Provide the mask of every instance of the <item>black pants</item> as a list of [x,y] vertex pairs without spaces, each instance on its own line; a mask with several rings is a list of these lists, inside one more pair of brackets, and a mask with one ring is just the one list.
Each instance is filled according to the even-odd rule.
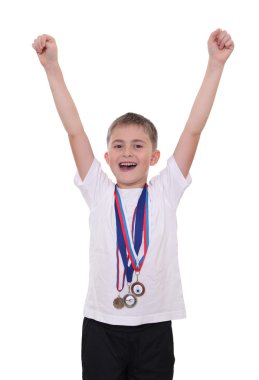
[[171,321],[140,325],[138,326],[123,326],[106,324],[88,318],[84,318],[82,336],[82,358],[83,380],[172,380],[174,368],[174,348]]

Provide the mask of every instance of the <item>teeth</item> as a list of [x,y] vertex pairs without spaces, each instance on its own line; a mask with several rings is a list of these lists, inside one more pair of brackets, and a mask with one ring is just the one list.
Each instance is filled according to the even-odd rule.
[[135,167],[136,165],[136,163],[120,163],[120,166],[127,167]]

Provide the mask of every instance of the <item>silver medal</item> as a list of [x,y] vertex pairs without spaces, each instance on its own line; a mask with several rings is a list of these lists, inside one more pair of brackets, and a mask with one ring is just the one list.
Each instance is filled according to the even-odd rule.
[[136,304],[137,303],[137,299],[131,292],[131,283],[128,283],[128,294],[127,294],[123,297],[124,305],[129,308],[133,308]]
[[123,297],[124,303],[125,306],[129,308],[131,308],[135,306],[137,302],[137,299],[133,294],[129,293],[127,294]]

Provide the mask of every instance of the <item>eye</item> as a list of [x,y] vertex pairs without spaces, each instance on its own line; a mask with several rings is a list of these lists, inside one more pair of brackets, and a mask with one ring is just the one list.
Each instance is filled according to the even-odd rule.
[[135,148],[138,149],[139,149],[143,148],[143,145],[139,144],[135,144]]
[[121,149],[122,148],[122,144],[117,144],[113,146],[115,149]]

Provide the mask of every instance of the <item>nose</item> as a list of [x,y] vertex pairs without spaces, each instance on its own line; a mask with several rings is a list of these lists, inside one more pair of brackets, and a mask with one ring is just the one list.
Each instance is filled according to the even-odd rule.
[[132,154],[130,146],[126,146],[126,144],[123,151],[123,155],[124,157],[128,157],[132,156]]

